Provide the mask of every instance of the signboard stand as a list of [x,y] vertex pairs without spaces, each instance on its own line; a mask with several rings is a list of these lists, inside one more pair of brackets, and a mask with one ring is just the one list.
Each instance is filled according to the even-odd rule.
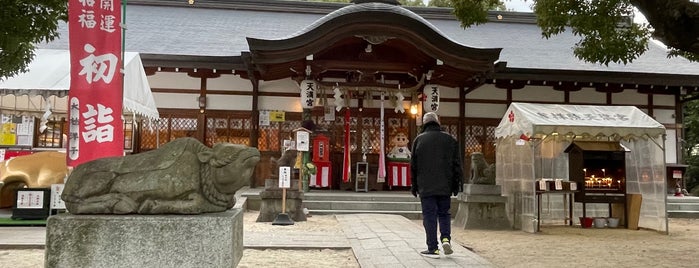
[[37,220],[45,220],[50,215],[50,206],[51,198],[50,200],[51,188],[21,188],[16,190],[16,194],[17,198],[14,205],[11,218],[14,219]]
[[290,188],[291,174],[291,168],[287,166],[279,167],[279,187],[282,188],[282,212],[277,215],[273,221],[271,225],[293,225],[294,223],[290,216],[286,212],[286,190]]

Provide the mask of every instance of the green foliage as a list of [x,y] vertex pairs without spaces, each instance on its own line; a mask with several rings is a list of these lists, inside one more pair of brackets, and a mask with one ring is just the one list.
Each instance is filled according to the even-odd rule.
[[669,53],[668,54],[668,58],[673,57],[682,57],[695,62],[699,62],[699,54],[692,53],[675,49],[671,49]]
[[[548,38],[568,30],[581,38],[574,48],[574,55],[578,58],[588,62],[599,63],[607,65],[611,63],[621,63],[626,64],[636,59],[648,49],[648,42],[651,37],[651,26],[646,24],[636,24],[632,22],[635,1],[627,0],[531,0],[534,12],[537,16],[537,23],[541,29],[543,37]],[[432,0],[429,5],[444,6],[448,3],[454,8],[454,13],[464,28],[487,22],[487,11],[501,8],[505,1],[499,0]],[[672,50],[667,56],[681,56],[693,61],[699,61],[699,54],[678,50]],[[688,29],[678,29],[672,34],[681,35]],[[678,7],[675,12],[690,11]]]
[[0,19],[0,79],[18,74],[20,72],[24,72],[34,56],[35,43],[51,41],[58,37],[57,29],[59,20],[67,20],[67,1],[63,0],[0,0]]
[[428,4],[428,6],[435,7],[452,7],[452,1],[450,0],[430,0]]
[[489,20],[487,20],[488,11],[496,8],[503,3],[499,0],[452,0],[454,11],[455,16],[460,20],[462,27],[466,28],[472,25],[477,25],[485,23]]
[[399,0],[400,4],[404,6],[425,6],[422,0]]
[[682,143],[682,151],[686,164],[689,165],[685,179],[686,179],[687,189],[698,188],[695,190],[699,191],[699,152],[696,151],[699,149],[699,100],[693,100],[685,103],[683,108],[684,114],[683,113],[684,139]]
[[580,1],[550,0],[537,0],[534,6],[534,11],[537,16],[537,22],[542,31],[542,35],[547,38],[560,33],[570,28],[573,34],[582,38],[575,46],[574,54],[579,58],[589,62],[598,62],[606,65],[611,62],[628,64],[646,51],[650,37],[650,32],[647,26],[632,23],[630,19],[633,14],[633,7],[628,0]]

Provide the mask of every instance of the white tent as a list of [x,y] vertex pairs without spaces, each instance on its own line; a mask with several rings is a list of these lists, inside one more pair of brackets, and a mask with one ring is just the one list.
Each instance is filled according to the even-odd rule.
[[[67,111],[66,99],[60,100],[58,98],[67,96],[70,86],[70,55],[68,50],[36,49],[34,60],[28,65],[28,72],[19,74],[0,81],[0,94],[2,98],[0,109],[6,110],[17,109],[24,111],[32,111],[43,112],[46,99],[51,99],[52,103],[58,111]],[[124,113],[134,113],[152,119],[158,119],[159,115],[139,54],[134,52],[126,52],[124,58],[125,65],[124,72],[124,92],[123,103]]]
[[[529,232],[535,232],[537,222],[554,218],[564,218],[562,213],[556,214],[556,210],[547,215],[537,216],[537,200],[535,194],[535,180],[550,178],[569,180],[568,155],[563,151],[574,141],[616,141],[628,149],[626,156],[626,194],[642,194],[642,202],[639,220],[639,227],[667,232],[665,160],[663,136],[665,132],[664,126],[634,106],[602,106],[512,103],[504,115],[495,132],[496,140],[496,164],[497,184],[502,186],[504,196],[508,197],[508,216],[513,227]],[[604,217],[608,212],[605,205],[597,204],[588,215]],[[581,217],[582,209],[574,209],[576,215]],[[549,204],[564,207],[562,203],[554,202]]]

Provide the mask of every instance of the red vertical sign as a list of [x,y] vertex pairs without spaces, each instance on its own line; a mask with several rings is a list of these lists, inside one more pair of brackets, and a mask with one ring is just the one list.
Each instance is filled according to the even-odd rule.
[[69,94],[70,131],[67,152],[68,157],[67,162],[69,166],[76,166],[82,163],[99,158],[113,156],[122,156],[124,143],[123,136],[122,107],[123,95],[122,91],[123,77],[120,71],[122,65],[121,60],[122,29],[120,25],[121,19],[121,0],[69,0],[69,38],[71,65],[71,82]]

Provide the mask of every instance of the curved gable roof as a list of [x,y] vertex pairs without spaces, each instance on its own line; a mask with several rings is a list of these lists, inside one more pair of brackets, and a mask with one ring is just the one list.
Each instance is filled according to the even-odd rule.
[[469,47],[458,43],[444,34],[437,28],[425,19],[409,10],[399,6],[380,3],[365,3],[346,6],[328,14],[294,34],[278,39],[260,39],[248,37],[247,41],[255,63],[260,64],[270,64],[287,62],[313,54],[344,38],[356,36],[379,36],[391,38],[399,38],[412,44],[428,55],[445,63],[461,69],[477,71],[491,70],[500,53],[501,48],[486,49]]

